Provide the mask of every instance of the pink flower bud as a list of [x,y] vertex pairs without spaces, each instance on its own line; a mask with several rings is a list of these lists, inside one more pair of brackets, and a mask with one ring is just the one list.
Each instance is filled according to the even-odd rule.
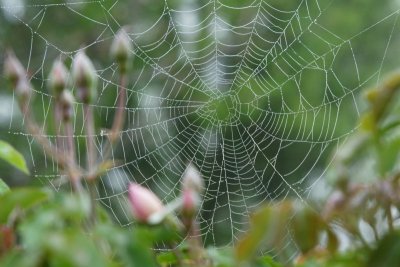
[[83,51],[79,51],[75,56],[73,60],[72,69],[72,77],[75,84],[77,88],[77,97],[80,102],[87,104],[93,102],[97,94],[96,92],[97,82],[97,77],[95,69],[92,62],[86,55]]
[[52,91],[54,96],[58,98],[66,86],[68,77],[68,72],[66,68],[61,60],[56,60],[53,64],[51,71],[48,78],[48,88]]
[[26,71],[22,65],[13,52],[9,51],[6,55],[4,65],[4,75],[6,79],[10,81],[13,87],[15,88],[20,80],[25,79],[26,79]]
[[162,203],[158,197],[151,191],[138,184],[132,183],[128,187],[129,198],[132,209],[133,215],[137,221],[144,223],[148,223],[150,216],[158,212],[162,211],[164,207]]
[[183,192],[182,197],[182,210],[183,216],[188,217],[192,217],[196,212],[197,211],[200,204],[200,197],[198,193],[198,192],[189,189],[185,189]]
[[200,204],[200,195],[204,189],[204,183],[200,173],[196,167],[192,164],[189,164],[184,174],[182,182],[182,212],[184,216],[188,217],[192,217],[197,210]]
[[182,189],[183,191],[188,190],[194,191],[198,193],[199,195],[204,189],[204,182],[199,171],[198,170],[193,164],[189,164],[183,176],[182,185]]

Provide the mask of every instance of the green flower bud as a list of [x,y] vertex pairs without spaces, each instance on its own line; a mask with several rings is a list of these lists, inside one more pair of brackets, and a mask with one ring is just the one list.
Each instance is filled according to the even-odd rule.
[[25,79],[26,79],[26,71],[25,69],[12,51],[8,51],[6,54],[4,65],[4,75],[6,79],[10,81],[13,87],[15,88],[20,80]]
[[114,60],[116,60],[122,69],[121,71],[125,71],[127,66],[128,61],[132,55],[131,50],[132,52],[132,44],[130,39],[127,33],[124,29],[120,29],[115,36],[111,46],[111,55]]
[[75,100],[72,94],[69,90],[63,90],[60,95],[60,106],[62,117],[64,121],[68,121],[72,118],[74,113],[73,106]]
[[61,60],[56,60],[53,64],[51,71],[48,78],[48,87],[52,92],[55,97],[58,98],[65,88],[66,88],[68,76],[68,72],[66,68]]
[[79,51],[74,58],[72,66],[72,77],[75,84],[77,88],[77,97],[80,102],[87,104],[93,102],[97,95],[96,89],[97,85],[97,77],[95,69],[92,62],[86,55],[83,51]]

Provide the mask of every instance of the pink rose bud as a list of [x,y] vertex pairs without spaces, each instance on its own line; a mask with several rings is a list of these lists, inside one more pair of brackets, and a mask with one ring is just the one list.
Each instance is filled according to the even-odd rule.
[[189,189],[185,189],[183,192],[182,197],[182,212],[185,217],[192,217],[198,209],[201,200],[199,194],[195,191]]
[[48,78],[48,88],[52,91],[54,96],[57,98],[59,97],[62,91],[63,91],[67,84],[68,76],[68,72],[65,66],[61,60],[56,60],[53,64],[51,71]]
[[14,88],[17,86],[18,82],[22,80],[27,78],[26,70],[25,69],[12,51],[8,51],[5,58],[4,67],[4,77],[11,82],[11,83]]
[[132,54],[132,42],[127,33],[124,29],[120,29],[115,36],[111,46],[111,54],[112,58],[116,60],[121,66],[125,68],[125,66]]
[[183,191],[188,190],[194,191],[201,194],[204,189],[204,182],[199,171],[193,164],[189,164],[184,174],[182,182],[182,189]]
[[158,212],[162,211],[164,207],[162,203],[158,197],[151,191],[144,187],[138,184],[132,183],[128,187],[129,198],[132,209],[133,215],[136,220],[143,223],[148,223],[150,216]]
[[77,88],[77,97],[80,102],[87,104],[93,102],[97,94],[96,90],[97,84],[97,77],[95,69],[92,62],[83,51],[79,51],[75,56],[73,60],[72,67],[72,77],[75,84]]
[[196,167],[191,163],[187,168],[183,177],[182,184],[182,211],[183,215],[189,217],[193,216],[196,211],[197,211],[200,204],[201,198],[200,200],[200,195],[204,189],[204,183],[200,173]]

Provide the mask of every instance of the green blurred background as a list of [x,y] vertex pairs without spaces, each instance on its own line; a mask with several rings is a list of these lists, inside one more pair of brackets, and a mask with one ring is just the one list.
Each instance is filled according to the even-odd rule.
[[[123,165],[103,176],[99,188],[99,200],[112,211],[116,220],[123,225],[130,225],[130,217],[125,214],[125,192],[128,181],[136,181],[150,187],[166,202],[179,194],[179,180],[187,164],[191,162],[198,166],[205,178],[207,188],[201,214],[202,232],[207,243],[222,244],[235,240],[250,212],[263,201],[281,199],[290,196],[306,200],[321,188],[316,184],[325,182],[324,174],[335,150],[357,126],[359,112],[363,109],[362,88],[374,86],[389,72],[399,66],[400,31],[399,18],[400,2],[395,0],[288,0],[239,1],[151,0],[58,1],[54,0],[0,0],[0,66],[1,70],[5,50],[11,47],[27,68],[35,88],[34,97],[31,102],[32,111],[54,142],[53,101],[46,88],[46,79],[53,60],[60,57],[69,65],[75,52],[84,47],[95,64],[99,77],[99,99],[95,104],[97,127],[96,143],[100,152],[105,140],[101,129],[110,128],[116,100],[117,64],[109,58],[109,47],[115,32],[125,24],[135,48],[128,88],[127,130],[120,134],[121,144],[115,148],[113,158]],[[0,138],[8,141],[24,154],[32,171],[32,177],[27,177],[0,162],[0,176],[12,185],[51,184],[58,191],[59,172],[53,160],[45,156],[42,150],[23,129],[24,122],[2,75],[0,85]],[[85,165],[85,135],[82,125],[82,106],[77,102],[74,126],[80,164]]]

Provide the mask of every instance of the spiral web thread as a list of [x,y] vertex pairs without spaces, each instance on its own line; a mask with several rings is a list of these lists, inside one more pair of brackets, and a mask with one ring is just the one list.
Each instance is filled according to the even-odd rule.
[[[338,1],[307,0],[295,1],[285,9],[279,8],[279,1],[262,0],[246,1],[182,1],[178,4],[165,0],[157,17],[147,19],[127,29],[134,47],[133,73],[129,79],[126,128],[119,133],[120,145],[114,149],[113,158],[117,164],[101,180],[99,188],[99,201],[109,208],[118,222],[125,227],[131,225],[132,219],[126,212],[126,184],[135,181],[153,189],[166,202],[180,194],[180,179],[188,163],[196,165],[205,178],[206,186],[201,211],[198,215],[203,240],[209,244],[219,245],[234,242],[246,228],[248,215],[264,201],[285,199],[290,196],[307,203],[317,184],[323,179],[333,149],[343,142],[355,129],[354,124],[359,115],[359,104],[356,99],[360,88],[378,82],[398,38],[396,33],[399,10],[394,7],[374,21],[370,20],[345,38],[324,19],[335,10]],[[45,128],[51,124],[50,115],[54,100],[47,92],[45,85],[48,70],[56,54],[69,59],[80,49],[93,50],[108,46],[122,22],[113,12],[123,1],[36,1],[18,2],[32,16],[28,18],[16,12],[16,3],[3,1],[0,10],[30,32],[31,42],[27,68],[33,72],[33,82],[40,85],[33,93],[42,106],[40,114]],[[66,18],[83,20],[95,29],[85,46],[68,48],[52,40],[41,29],[46,22],[46,16],[52,12],[58,12]],[[108,126],[116,108],[117,64],[106,58],[108,65],[96,64],[100,81],[98,102],[94,104],[96,115]],[[31,160],[35,170],[35,177],[53,185],[57,189],[58,168],[53,159],[45,158],[43,163],[36,161],[32,152]],[[385,49],[375,55],[376,67],[362,65],[362,37],[374,35],[378,32],[385,37],[375,41]],[[85,134],[82,124],[82,104],[75,103],[74,138],[81,150],[85,151]],[[36,149],[32,136],[19,129],[24,118],[14,117],[10,124],[9,134],[25,136],[31,152]],[[100,126],[96,131],[96,146],[101,156],[107,133]],[[82,6],[94,7],[102,11],[102,15],[95,18],[84,12]],[[30,65],[33,57],[42,59],[39,65]],[[54,142],[56,135],[49,133],[48,138]],[[79,163],[84,164],[84,159],[79,158]],[[110,95],[116,99],[110,102]],[[137,18],[131,24],[141,20]],[[60,29],[64,26],[55,24]]]

